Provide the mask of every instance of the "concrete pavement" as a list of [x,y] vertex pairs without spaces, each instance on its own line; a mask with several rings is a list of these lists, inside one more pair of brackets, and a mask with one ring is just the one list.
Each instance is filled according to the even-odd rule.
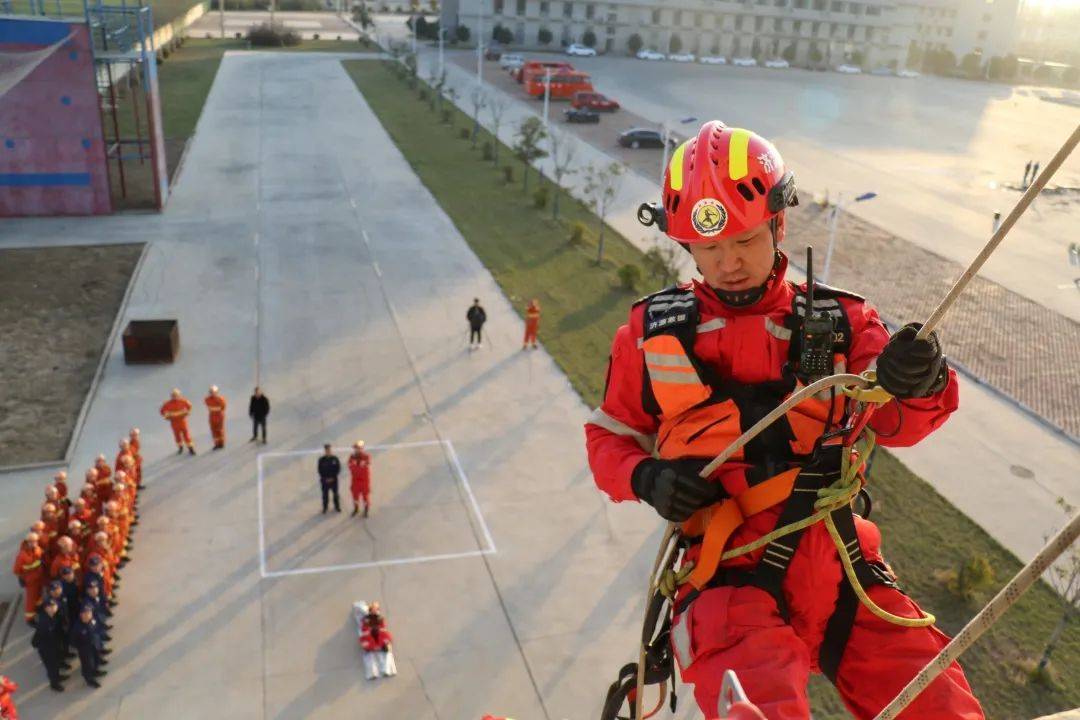
[[[585,464],[581,426],[588,412],[545,352],[520,352],[521,323],[491,278],[408,167],[332,55],[228,54],[221,65],[173,197],[163,215],[11,223],[7,243],[98,242],[139,236],[152,242],[125,316],[179,318],[183,350],[174,366],[126,366],[114,344],[71,467],[77,472],[132,424],[143,427],[147,480],[132,560],[123,573],[110,673],[93,693],[75,676],[62,696],[50,692],[21,624],[3,657],[5,671],[21,683],[20,707],[26,717],[183,717],[278,718],[343,717],[474,718],[488,712],[524,718],[594,717],[611,673],[633,655],[645,573],[657,541],[658,521],[641,506],[613,507],[596,492]],[[375,446],[374,514],[366,524],[344,514],[319,515],[313,452],[324,440],[345,446],[360,437]],[[192,421],[200,456],[177,456],[157,409],[171,386],[180,386],[197,405],[210,382],[218,384],[230,402],[227,450],[211,453],[201,405]],[[358,599],[381,599],[395,635],[400,676],[372,684],[363,680],[350,607]],[[0,485],[5,547],[10,548],[34,514],[47,472],[6,475]],[[257,375],[272,402],[268,447],[248,445],[244,403]],[[464,310],[474,296],[482,297],[490,318],[485,349],[470,354],[464,347]]]

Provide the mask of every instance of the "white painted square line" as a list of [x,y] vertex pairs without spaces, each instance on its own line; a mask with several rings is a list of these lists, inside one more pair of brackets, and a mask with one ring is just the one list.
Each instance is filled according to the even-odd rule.
[[[322,448],[303,450],[271,452],[257,454],[257,490],[260,575],[262,579],[376,567],[421,563],[483,556],[497,552],[491,533],[481,512],[466,475],[451,440],[432,440],[381,445],[367,445],[367,450],[390,450],[394,449],[439,446],[444,449],[465,492],[470,509],[480,525],[486,546],[484,549],[470,551],[345,564],[275,571],[268,571],[267,567],[264,512],[263,457],[291,457],[321,453]],[[331,448],[336,452],[349,452],[352,448]]]

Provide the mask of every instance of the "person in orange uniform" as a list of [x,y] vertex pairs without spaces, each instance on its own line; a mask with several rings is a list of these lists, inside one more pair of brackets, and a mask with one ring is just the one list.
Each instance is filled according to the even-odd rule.
[[54,485],[50,484],[45,487],[45,500],[47,504],[51,504],[56,510],[59,535],[65,535],[68,521],[68,509],[66,505],[62,503],[59,492]]
[[5,720],[18,720],[19,716],[18,711],[14,703],[13,694],[18,691],[19,685],[6,676],[0,675],[0,719]]
[[67,484],[67,473],[64,471],[59,471],[54,476],[53,481],[53,485],[56,489],[58,494],[60,504],[62,504],[69,513],[72,502],[69,497],[69,492]]
[[129,453],[135,461],[136,475],[136,482],[138,487],[142,487],[142,476],[141,472],[142,462],[142,457],[140,452],[141,446],[141,430],[137,427],[132,427],[129,432],[128,443],[129,441]]
[[354,504],[353,517],[359,513],[359,502],[362,497],[364,506],[363,517],[368,517],[370,500],[370,477],[371,457],[364,449],[365,445],[364,441],[360,440],[353,444],[353,453],[349,456],[348,465],[351,476],[351,484],[350,489]]
[[[92,506],[92,502],[82,495],[75,500],[73,507],[72,518],[69,522],[69,533],[73,522],[77,521],[81,524],[84,533],[89,532],[88,528],[92,527],[96,522],[96,518]],[[83,536],[70,535],[81,544],[83,544]]]
[[24,617],[29,624],[33,624],[38,604],[41,598],[43,585],[45,578],[45,569],[43,565],[44,554],[39,544],[39,536],[32,532],[25,536],[15,560],[13,570],[25,592]]
[[125,437],[120,439],[118,443],[118,451],[113,466],[116,471],[123,470],[127,471],[123,457],[131,455],[131,445],[129,440]]
[[47,502],[42,505],[40,522],[44,525],[40,538],[41,544],[44,551],[44,562],[48,565],[57,552],[56,543],[60,535],[59,528],[59,517],[56,508],[52,503]]
[[70,536],[61,536],[57,542],[57,555],[53,559],[49,568],[49,579],[59,579],[63,567],[71,567],[77,575],[81,567],[81,561],[77,551],[77,547],[75,542]]
[[77,554],[80,558],[80,562],[83,555],[86,542],[88,535],[87,525],[81,521],[73,517],[68,526],[68,536],[72,539],[75,544]]
[[[98,530],[91,538],[86,564],[90,566],[95,556],[99,558],[101,566],[99,571],[103,580],[103,588],[107,599],[112,600],[116,577],[116,559],[111,550],[108,531]],[[99,521],[99,528],[103,526],[102,521],[108,522],[107,518],[101,517]]]
[[112,470],[108,464],[104,455],[98,455],[94,468],[95,474],[94,487],[95,495],[99,504],[103,504],[109,500],[111,496],[112,486]]
[[80,491],[80,497],[82,497],[95,514],[100,511],[100,504],[95,487],[97,478],[97,472],[92,468],[86,472],[84,483]]
[[219,388],[215,385],[209,388],[209,393],[204,400],[209,413],[209,424],[214,443],[213,450],[223,449],[225,445],[225,421],[226,399],[219,392]]
[[187,418],[192,409],[191,403],[184,398],[180,390],[174,388],[171,392],[170,399],[163,404],[160,409],[161,415],[169,421],[178,447],[178,453],[182,455],[185,445],[192,456],[196,454],[187,423]]
[[541,313],[538,300],[534,298],[530,302],[526,310],[526,317],[525,332],[522,349],[524,350],[528,347],[535,349],[537,346],[537,336]]

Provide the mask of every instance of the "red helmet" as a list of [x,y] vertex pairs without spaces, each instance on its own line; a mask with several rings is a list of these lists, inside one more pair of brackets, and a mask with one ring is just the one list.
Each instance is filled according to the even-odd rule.
[[668,236],[680,243],[706,242],[719,237],[729,237],[776,218],[775,239],[778,244],[783,238],[783,210],[798,204],[793,173],[786,171],[783,160],[773,144],[749,130],[726,127],[721,121],[709,121],[702,126],[696,137],[685,142],[676,149],[665,171],[662,207],[643,205],[638,217],[647,225],[656,221]]

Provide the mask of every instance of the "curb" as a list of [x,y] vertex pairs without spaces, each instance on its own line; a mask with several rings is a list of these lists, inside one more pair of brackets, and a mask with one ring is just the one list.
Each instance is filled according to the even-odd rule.
[[81,435],[90,406],[94,399],[106,364],[123,320],[126,316],[132,293],[147,256],[150,241],[143,243],[139,258],[133,270],[116,314],[90,385],[74,424],[63,457],[56,460],[0,467],[0,475],[22,470],[69,465],[74,448]]

